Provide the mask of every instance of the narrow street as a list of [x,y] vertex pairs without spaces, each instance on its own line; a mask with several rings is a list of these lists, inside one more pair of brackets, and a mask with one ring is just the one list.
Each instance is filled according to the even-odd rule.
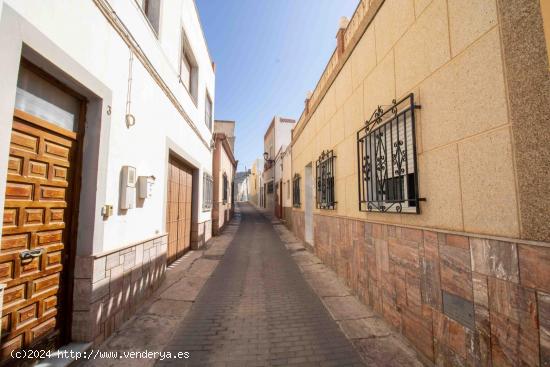
[[[191,354],[186,365],[262,366],[267,365],[292,366],[296,365],[347,366],[362,365],[360,357],[329,314],[318,297],[310,287],[269,221],[249,204],[241,204],[242,219],[240,227],[215,271],[205,284],[188,314],[173,336],[166,351],[187,351]],[[159,361],[156,365],[181,364],[181,361]]]

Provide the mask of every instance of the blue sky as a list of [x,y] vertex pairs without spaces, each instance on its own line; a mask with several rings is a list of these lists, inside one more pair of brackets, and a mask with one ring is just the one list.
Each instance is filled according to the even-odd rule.
[[359,0],[196,0],[211,56],[216,64],[215,119],[236,120],[236,157],[239,161],[239,170],[250,167],[253,160],[263,154],[263,135],[273,116],[277,115],[298,119],[303,109],[306,92],[314,88],[335,46],[338,21],[341,16],[351,17]]

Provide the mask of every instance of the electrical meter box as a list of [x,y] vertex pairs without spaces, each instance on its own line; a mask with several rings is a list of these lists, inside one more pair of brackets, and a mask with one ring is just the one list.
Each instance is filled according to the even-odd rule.
[[146,199],[151,197],[152,195],[152,191],[155,180],[155,176],[139,176],[138,179],[138,197],[141,199]]
[[135,167],[129,166],[122,166],[121,179],[120,209],[125,210],[135,208],[136,190],[136,179],[137,181],[136,171]]

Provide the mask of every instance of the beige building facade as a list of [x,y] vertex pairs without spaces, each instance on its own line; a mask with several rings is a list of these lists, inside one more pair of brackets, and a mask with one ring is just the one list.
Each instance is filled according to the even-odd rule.
[[234,202],[233,183],[235,178],[237,163],[234,157],[233,149],[235,138],[234,129],[235,125],[235,121],[220,121],[216,120],[214,123],[214,131],[213,138],[214,142],[213,163],[213,187],[212,220],[212,231],[213,235],[217,235],[232,217],[234,208]]
[[450,364],[496,366],[541,365],[550,358],[550,214],[549,147],[550,84],[548,44],[548,3],[531,0],[507,1],[377,0],[361,2],[350,21],[342,21],[337,36],[337,47],[292,133],[292,176],[298,177],[298,207],[293,209],[292,228],[328,266],[333,267],[364,303],[368,304],[408,338],[424,358],[441,366]]

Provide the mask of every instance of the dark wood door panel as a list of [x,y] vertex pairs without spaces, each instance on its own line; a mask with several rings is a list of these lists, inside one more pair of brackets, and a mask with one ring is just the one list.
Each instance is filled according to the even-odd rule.
[[[65,293],[63,277],[70,237],[69,233],[77,151],[76,133],[61,128],[20,111],[16,111],[12,128],[3,220],[3,229],[0,247],[0,281],[7,284],[4,295],[4,305],[2,313],[2,335],[1,356],[8,356],[12,349],[34,347],[56,347],[65,316],[62,298]],[[23,258],[21,254],[33,250],[35,257]]]
[[183,255],[190,247],[191,213],[192,175],[192,169],[181,162],[171,157],[168,163],[168,184],[167,213],[168,251],[168,262],[170,263]]

